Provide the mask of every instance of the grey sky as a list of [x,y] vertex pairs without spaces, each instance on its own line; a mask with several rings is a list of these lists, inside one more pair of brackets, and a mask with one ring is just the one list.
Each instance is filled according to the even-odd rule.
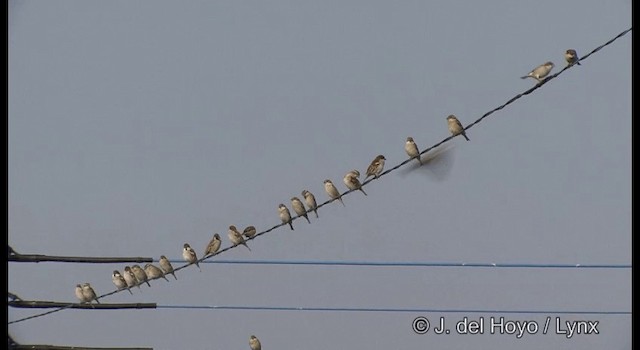
[[[554,74],[564,66],[563,52],[570,47],[584,54],[631,26],[630,1],[438,1],[187,1],[9,1],[8,241],[18,252],[60,255],[169,257],[177,260],[186,241],[200,254],[215,231],[221,234],[227,247],[226,227],[254,225],[261,231],[278,223],[277,207],[306,188],[324,203],[323,179],[330,178],[343,192],[342,175],[355,168],[363,172],[377,153],[387,156],[387,169],[405,160],[404,140],[411,135],[422,150],[448,136],[445,117],[453,113],[466,125],[535,83],[518,78],[546,60],[555,62]],[[631,264],[631,38],[632,32],[549,83],[467,131],[470,143],[456,137],[438,165],[413,171],[401,169],[366,186],[368,197],[356,192],[319,210],[320,219],[294,221],[295,232],[283,227],[250,242],[252,253],[241,247],[220,255],[219,259],[410,261],[587,264]],[[160,305],[221,305],[453,309],[631,311],[631,271],[627,269],[499,269],[423,267],[340,267],[228,265],[203,264],[201,273],[194,267],[181,271],[176,282],[157,281],[140,292],[115,294],[103,302],[156,302]],[[520,340],[511,335],[415,335],[410,326],[416,316],[445,317],[450,322],[479,316],[543,322],[547,314],[366,313],[158,309],[138,311],[98,311],[68,310],[9,326],[9,332],[21,343],[99,346],[149,346],[158,349],[210,349],[247,348],[250,334],[258,335],[265,349],[413,348],[630,349],[631,317],[627,315],[561,315],[569,320],[600,320],[598,336],[529,335]],[[74,301],[74,284],[90,281],[100,295],[113,290],[110,274],[125,265],[15,264],[9,264],[9,290],[26,299]],[[37,313],[11,308],[9,321]]]

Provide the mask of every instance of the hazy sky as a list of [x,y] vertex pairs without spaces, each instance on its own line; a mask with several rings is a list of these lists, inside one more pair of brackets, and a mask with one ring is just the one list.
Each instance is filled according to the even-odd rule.
[[[324,203],[323,179],[330,179],[344,192],[343,175],[353,168],[363,173],[376,154],[385,154],[388,169],[405,160],[404,141],[411,135],[422,150],[449,136],[445,117],[453,113],[466,125],[536,83],[518,78],[545,61],[555,62],[554,73],[565,67],[563,52],[570,47],[585,54],[631,26],[631,1],[506,1],[30,1],[9,1],[8,242],[21,253],[82,256],[168,256],[180,267],[182,245],[188,241],[200,255],[215,232],[221,233],[226,248],[228,225],[267,229],[279,223],[277,207],[306,188]],[[365,186],[368,197],[357,191],[320,209],[320,219],[294,220],[295,232],[284,226],[249,242],[252,252],[240,246],[214,259],[537,264],[631,264],[631,33],[467,131],[470,142],[455,137],[437,160],[419,169],[408,165]],[[631,311],[631,269],[593,269],[257,265],[203,264],[180,271],[177,281],[155,281],[148,287],[103,298],[102,302],[156,302],[160,306],[230,306],[462,310],[458,313],[286,311],[182,309],[130,310],[67,310],[8,326],[9,333],[20,343],[108,347],[138,346],[159,349],[248,349],[249,335],[256,334],[265,349],[583,349],[587,348],[630,349],[631,315],[556,314],[552,311]],[[73,290],[77,283],[90,282],[100,295],[114,290],[110,274],[126,264],[10,263],[8,290],[27,300],[76,301]],[[493,317],[544,324],[546,317],[598,321],[599,334],[567,336],[553,333],[516,336],[504,334],[458,335],[452,325],[464,318]],[[452,331],[450,335],[414,334],[410,324],[417,317],[445,318]],[[9,321],[45,311],[9,308]],[[529,310],[543,313],[470,313],[463,310]]]

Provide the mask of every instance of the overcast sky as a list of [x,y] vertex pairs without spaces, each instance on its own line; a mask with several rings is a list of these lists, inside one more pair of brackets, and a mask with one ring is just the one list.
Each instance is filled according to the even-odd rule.
[[[631,0],[450,1],[13,1],[9,1],[8,62],[8,243],[20,253],[80,256],[168,256],[180,267],[182,245],[188,241],[200,256],[214,233],[220,233],[226,248],[228,225],[267,229],[279,223],[277,207],[305,189],[314,193],[319,203],[327,200],[322,181],[329,178],[344,192],[343,175],[351,169],[365,170],[376,154],[386,155],[388,169],[405,160],[404,141],[411,135],[422,150],[449,136],[446,117],[453,113],[466,125],[536,83],[519,78],[544,61],[555,62],[554,74],[566,65],[562,54],[571,47],[582,56],[631,26]],[[456,136],[434,161],[420,168],[408,165],[364,186],[368,196],[356,191],[320,209],[318,219],[293,221],[295,232],[284,226],[249,242],[252,252],[240,246],[214,258],[229,260],[282,260],[531,264],[631,264],[631,32],[548,83],[468,130],[469,142]],[[180,271],[177,280],[152,282],[152,287],[105,297],[100,302],[154,302],[161,306],[230,306],[462,310],[458,312],[343,312],[185,309],[127,310],[67,310],[8,326],[9,333],[20,343],[108,347],[152,347],[156,349],[248,349],[249,335],[257,335],[264,349],[540,349],[631,348],[631,315],[556,314],[552,311],[631,312],[631,269],[251,265],[203,264]],[[126,264],[10,263],[8,289],[24,299],[75,302],[75,284],[89,281],[100,295],[114,290],[110,273]],[[505,334],[460,335],[452,327],[458,320],[493,317],[544,324],[546,317],[598,321],[599,334],[567,336],[553,332],[517,337]],[[410,323],[421,315],[435,322],[442,316],[453,331],[448,335],[414,334]],[[45,311],[8,308],[9,321]],[[463,310],[532,310],[544,313],[470,313]]]

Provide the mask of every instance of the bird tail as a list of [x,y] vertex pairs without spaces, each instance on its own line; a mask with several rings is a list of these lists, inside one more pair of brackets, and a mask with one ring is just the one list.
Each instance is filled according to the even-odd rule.
[[250,251],[251,251],[251,250],[246,243],[243,242],[242,244]]
[[316,218],[320,218],[319,217],[316,209],[314,209],[314,212],[316,216]]
[[365,195],[367,195],[367,193],[361,188],[358,189]]
[[462,133],[463,137],[468,141],[470,141],[470,140],[466,135],[466,133]]

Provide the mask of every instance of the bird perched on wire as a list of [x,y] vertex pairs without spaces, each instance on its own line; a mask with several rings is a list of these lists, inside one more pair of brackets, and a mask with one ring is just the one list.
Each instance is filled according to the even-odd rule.
[[114,270],[112,274],[112,281],[119,291],[120,290],[126,289],[133,295],[124,277],[118,270]]
[[448,127],[448,128],[450,132],[453,136],[456,136],[460,134],[468,141],[470,141],[466,134],[466,133],[462,125],[455,115],[450,115],[447,117]]
[[343,181],[346,186],[351,190],[359,190],[365,195],[367,195],[365,191],[361,188],[361,184],[359,180],[358,179],[360,175],[359,171],[357,170],[351,170],[353,171],[349,171],[343,178]]
[[165,274],[172,274],[175,280],[177,280],[177,278],[175,275],[174,270],[170,262],[166,257],[165,255],[161,255],[159,260],[159,264]]
[[85,302],[90,303],[95,299],[96,303],[101,304],[100,303],[97,298],[97,296],[95,292],[89,283],[84,283],[82,286],[82,292]]
[[204,256],[207,257],[216,253],[219,249],[221,245],[221,238],[219,234],[215,233],[213,237],[209,242],[205,250]]
[[195,252],[188,243],[184,243],[183,248],[182,255],[184,260],[191,264],[195,263],[199,270],[200,272],[201,270],[198,261],[197,256]]
[[261,344],[259,340],[255,335],[251,335],[249,341],[250,349],[253,350],[261,350]]
[[310,225],[310,221],[308,217],[307,212],[304,206],[304,205],[298,197],[292,197],[291,200],[292,207],[298,216],[303,216],[308,222]]
[[535,68],[526,75],[521,77],[521,79],[525,79],[529,77],[536,79],[538,82],[542,82],[544,79],[550,72],[554,67],[554,65],[552,62],[548,61],[539,66]]
[[124,278],[127,283],[128,287],[130,287],[137,286],[140,290],[140,284],[137,280],[134,273],[133,272],[129,266],[125,266],[124,271]]
[[317,211],[317,206],[315,196],[310,192],[306,190],[303,190],[301,194],[304,198],[306,203],[310,210],[313,210],[317,218],[319,217]]
[[579,58],[575,50],[573,49],[567,49],[564,55],[565,59],[569,66],[570,65],[575,65],[573,64],[581,65],[579,61]]
[[251,238],[256,235],[257,231],[255,227],[253,226],[247,226],[243,231],[243,233],[242,233],[247,239],[250,238]]
[[331,180],[327,179],[325,180],[324,181],[324,185],[325,191],[331,199],[337,199],[345,206],[344,202],[343,202],[340,194],[336,187],[332,182]]
[[243,236],[237,229],[234,225],[230,225],[229,228],[228,233],[228,237],[231,242],[235,245],[244,245],[250,252],[251,250],[246,243]]
[[291,230],[295,230],[294,229],[292,224],[291,215],[287,207],[283,204],[279,204],[278,207],[279,216],[283,224],[288,223],[290,227]]
[[407,137],[404,148],[407,155],[411,158],[417,157],[417,161],[422,165],[423,164],[420,155],[418,148],[412,137]]
[[364,180],[365,182],[370,176],[374,176],[376,178],[377,178],[383,170],[384,168],[386,158],[382,155],[377,155],[368,167],[366,172],[366,176]]
[[136,264],[131,267],[131,270],[135,276],[139,284],[146,283],[150,288],[150,284],[148,281],[148,277],[146,273],[140,266]]
[[144,268],[144,270],[147,275],[149,279],[155,279],[162,278],[166,280],[167,282],[169,281],[165,276],[163,271],[158,267],[149,263],[147,263]]

